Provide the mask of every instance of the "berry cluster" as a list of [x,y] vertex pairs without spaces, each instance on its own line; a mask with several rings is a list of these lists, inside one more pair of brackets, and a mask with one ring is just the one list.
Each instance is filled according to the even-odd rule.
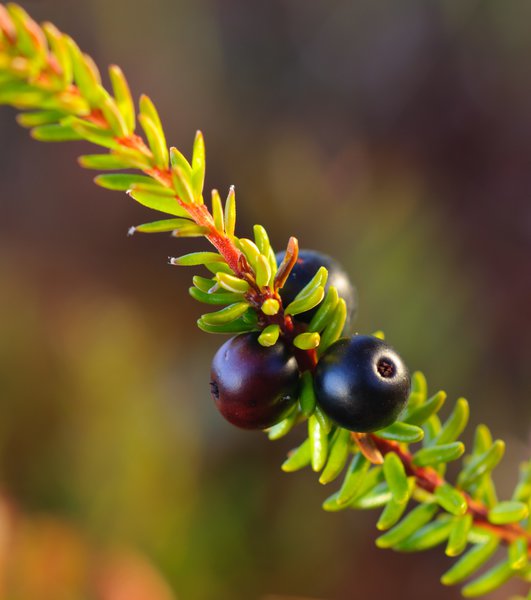
[[[312,373],[316,401],[321,410],[340,426],[354,432],[370,432],[386,427],[395,421],[405,405],[410,391],[410,377],[406,367],[398,354],[382,340],[371,336],[354,335],[350,338],[344,337],[331,344],[309,369]],[[248,429],[263,429],[271,427],[286,417],[293,409],[299,396],[301,361],[296,359],[300,351],[292,345],[290,339],[280,338],[271,346],[261,345],[257,331],[234,336],[219,348],[212,362],[211,377],[211,393],[220,412],[231,424]],[[356,311],[357,303],[355,289],[343,268],[332,258],[312,250],[301,250],[280,292],[282,303],[288,307],[324,266],[328,270],[325,293],[333,286],[346,302],[345,331]],[[317,306],[296,315],[295,331],[304,331],[317,315]],[[278,266],[285,260],[285,252],[276,255]]]

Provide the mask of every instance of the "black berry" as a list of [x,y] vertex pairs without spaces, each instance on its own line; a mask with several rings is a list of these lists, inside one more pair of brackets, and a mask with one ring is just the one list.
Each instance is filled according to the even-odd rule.
[[387,426],[394,422],[406,404],[410,389],[410,378],[408,370],[400,357],[393,349],[380,339],[370,336],[356,335],[350,338],[342,338],[330,346],[320,359],[315,372],[315,388],[317,400],[323,411],[341,426],[352,431],[361,432],[372,432]]
[[258,343],[258,333],[247,333],[231,338],[220,347],[213,359],[211,370],[211,394],[219,410],[226,420],[239,427],[249,429],[262,429],[270,427],[285,417],[296,401],[298,388],[299,374],[296,360],[281,339],[272,347],[263,347]]
[[[340,297],[345,300],[347,308],[347,328],[357,309],[357,294],[346,272],[338,262],[329,256],[313,250],[299,250],[297,261],[280,292],[284,307],[288,305],[302,289],[313,277],[322,265],[328,269],[328,278],[325,288],[326,292],[330,286],[336,287]],[[308,324],[319,307],[315,307],[309,311],[300,314],[295,318]],[[279,252],[276,256],[278,266],[282,262],[285,252]]]

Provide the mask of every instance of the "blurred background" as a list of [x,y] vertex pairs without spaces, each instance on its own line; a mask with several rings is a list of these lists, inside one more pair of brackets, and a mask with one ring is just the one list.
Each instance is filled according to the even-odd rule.
[[[425,370],[431,390],[446,389],[453,400],[462,395],[471,401],[471,426],[484,422],[509,445],[495,479],[502,499],[510,495],[520,461],[531,455],[531,315],[531,71],[530,3],[392,1],[214,0],[83,0],[21,0],[21,4],[38,20],[50,20],[74,37],[102,68],[112,62],[122,65],[136,96],[146,91],[159,107],[169,142],[189,155],[195,130],[201,127],[207,141],[207,188],[237,185],[239,236],[249,236],[254,222],[265,225],[277,250],[294,234],[302,246],[333,254],[351,274],[361,299],[355,330],[366,334],[381,328],[412,369]],[[278,467],[301,433],[271,444],[264,435],[236,430],[221,419],[209,398],[209,361],[222,340],[194,328],[202,307],[188,298],[191,271],[168,266],[165,257],[204,247],[203,242],[176,241],[166,235],[126,237],[128,227],[157,218],[124,195],[97,188],[74,160],[90,148],[80,143],[43,146],[16,125],[13,109],[0,109],[0,458],[2,502],[0,506],[0,584],[3,598],[26,600],[316,599],[341,600],[367,596],[414,600],[459,598],[458,590],[442,588],[437,580],[451,562],[440,548],[414,557],[374,549],[376,514],[356,512],[326,514],[319,506],[332,490],[320,486],[312,472],[285,475]],[[504,598],[523,589],[512,583],[491,598]]]

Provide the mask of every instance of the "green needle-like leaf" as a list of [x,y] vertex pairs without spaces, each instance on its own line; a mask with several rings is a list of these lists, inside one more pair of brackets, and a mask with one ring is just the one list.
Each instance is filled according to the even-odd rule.
[[511,523],[515,523],[525,518],[529,515],[529,510],[527,504],[516,501],[507,501],[505,502],[501,502],[494,507],[489,511],[488,518],[489,522],[498,525],[502,525]]
[[463,515],[466,511],[468,506],[465,498],[462,493],[457,490],[450,483],[444,483],[438,486],[435,491],[434,496],[439,505],[450,513],[457,516]]
[[273,441],[281,438],[288,434],[297,422],[300,415],[297,409],[293,409],[287,417],[267,430],[269,440]]
[[464,580],[482,567],[490,558],[494,554],[500,543],[500,539],[493,535],[488,541],[477,545],[472,548],[457,561],[441,578],[441,582],[445,585],[454,585]]
[[224,232],[224,219],[223,208],[221,198],[218,191],[214,189],[211,193],[212,199],[212,212],[215,228],[220,232]]
[[418,451],[415,455],[413,459],[414,464],[420,467],[437,465],[443,463],[448,463],[461,457],[465,450],[465,445],[461,442],[452,442],[452,443],[425,448]]
[[452,528],[449,537],[447,546],[445,552],[447,556],[455,557],[461,554],[465,549],[467,544],[469,532],[473,523],[473,518],[471,514],[467,513],[454,519]]
[[473,483],[483,475],[493,470],[500,461],[503,456],[505,449],[505,443],[501,440],[496,440],[490,448],[481,454],[472,458],[458,476],[458,486],[465,488]]
[[192,188],[194,193],[195,201],[200,204],[202,203],[202,194],[204,185],[206,164],[204,139],[201,131],[197,131],[194,142],[192,161]]
[[349,501],[348,506],[354,509],[354,506],[360,498],[365,496],[380,484],[382,483],[386,484],[382,466],[371,466],[363,478],[353,498]]
[[153,120],[144,114],[139,114],[139,121],[146,135],[150,150],[151,150],[156,166],[163,169],[167,168],[169,161],[169,154],[164,135],[157,128]]
[[316,398],[314,388],[312,372],[306,370],[301,377],[300,402],[301,413],[306,417],[312,416],[316,406]]
[[331,444],[329,455],[326,465],[319,479],[320,484],[327,484],[336,479],[344,468],[346,464],[351,448],[350,439],[350,431],[340,428],[335,434]]
[[121,157],[110,154],[95,154],[91,155],[85,155],[78,158],[79,163],[83,168],[97,170],[114,170],[127,169],[131,166],[128,161]]
[[[386,482],[381,482],[365,494],[359,493],[353,502],[349,506],[356,509],[369,510],[379,508],[388,504],[392,499],[392,495]],[[367,479],[374,470],[374,469],[369,472]]]
[[101,187],[111,190],[120,191],[126,191],[137,184],[147,184],[148,186],[161,187],[163,190],[168,189],[161,186],[156,186],[156,185],[152,178],[142,175],[125,173],[121,174],[111,174],[99,175],[94,178],[94,182]]
[[[145,233],[153,233],[170,232],[183,227],[193,224],[189,219],[179,218],[174,219],[166,219],[143,224],[131,228],[129,233],[132,234],[136,232]],[[212,287],[213,283],[211,280],[210,287]]]
[[320,341],[320,337],[318,333],[309,332],[305,332],[296,336],[293,341],[294,346],[302,350],[309,350],[314,349],[318,347]]
[[216,280],[219,284],[218,275],[223,274],[234,276],[234,273],[230,267],[225,263],[221,263],[207,263],[203,266],[212,273],[213,273],[216,278]]
[[170,147],[169,155],[171,167],[180,169],[184,173],[186,180],[190,181],[192,177],[192,168],[190,164],[186,158],[178,149],[174,147]]
[[178,203],[174,198],[159,194],[150,192],[139,191],[134,189],[127,190],[128,195],[142,205],[158,211],[184,218],[189,217],[189,215]]
[[[132,191],[139,191],[166,197],[176,202],[175,192],[172,188],[164,186],[154,181],[148,182],[133,183],[130,189]],[[186,217],[190,220],[190,216]]]
[[441,518],[424,526],[417,530],[410,536],[394,546],[394,549],[403,552],[417,552],[427,550],[436,546],[447,540],[453,526],[453,520],[446,518]]
[[105,90],[102,96],[102,100],[100,103],[100,109],[106,121],[114,135],[121,138],[128,135],[128,128],[124,118],[119,109],[114,99]]
[[310,464],[312,456],[310,439],[308,437],[299,447],[292,451],[282,465],[282,470],[286,472],[293,472],[302,469]]
[[55,142],[74,141],[83,139],[83,137],[69,125],[52,124],[35,127],[33,128],[30,133],[35,140],[45,142]]
[[442,428],[438,435],[433,439],[432,443],[436,445],[444,445],[456,441],[467,425],[469,417],[469,403],[463,398],[459,398],[457,401],[453,411],[442,427]]
[[256,245],[252,240],[246,238],[242,238],[237,240],[237,244],[241,251],[243,252],[252,268],[255,269],[260,255],[260,251]]
[[14,3],[7,4],[7,9],[17,29],[17,46],[23,54],[37,60],[41,64],[44,58],[46,50],[46,41],[42,32],[35,22],[31,19],[26,11]]
[[62,121],[62,126],[69,126],[83,139],[97,145],[115,150],[119,149],[119,144],[113,136],[111,131],[107,129],[104,129],[77,117],[69,117]]
[[403,421],[413,425],[421,425],[429,419],[430,417],[438,412],[444,403],[447,397],[445,391],[439,391],[424,403],[414,408],[407,407],[405,414],[401,415]]
[[213,288],[218,289],[217,284],[213,279],[211,279],[195,275],[192,279],[194,286],[200,290],[204,292],[210,292]]
[[477,455],[485,452],[492,446],[493,442],[492,434],[487,426],[483,424],[479,424],[476,428],[474,439],[473,450],[473,454]]
[[391,425],[377,432],[378,436],[385,439],[403,443],[413,443],[421,441],[424,436],[424,431],[420,427],[397,421]]
[[480,454],[485,451],[489,449],[492,445],[492,435],[489,428],[485,425],[477,425],[474,437],[474,448],[473,450],[474,454]]
[[189,287],[189,295],[196,300],[203,303],[213,305],[225,305],[234,303],[242,300],[242,295],[235,294],[230,292],[210,293],[199,290],[197,287]]
[[74,77],[76,83],[81,92],[82,97],[86,99],[92,107],[97,107],[101,98],[101,78],[93,62],[88,56],[83,54],[73,39],[65,35],[65,39],[72,62]]
[[510,544],[508,554],[509,560],[509,564],[512,570],[520,570],[527,566],[529,559],[528,552],[529,554],[528,544],[527,540],[523,537],[515,540]]
[[346,505],[356,496],[371,465],[363,455],[361,452],[357,452],[353,458],[350,464],[341,487],[338,493],[337,500],[338,504],[342,505]]
[[255,241],[255,243],[258,248],[260,253],[267,256],[269,251],[271,247],[268,235],[264,227],[258,224],[253,226],[253,230]]
[[316,288],[309,294],[305,296],[298,295],[296,299],[289,304],[284,311],[286,315],[296,315],[310,310],[320,303],[324,296],[324,288],[320,286]]
[[440,419],[437,414],[433,414],[422,426],[425,434],[423,441],[423,447],[430,447],[433,443],[433,441],[437,436],[440,432],[442,427]]
[[220,254],[213,252],[194,252],[178,257],[171,258],[170,263],[177,266],[194,266],[203,265],[207,263],[220,263],[224,262],[224,258]]
[[134,104],[128,83],[121,69],[116,65],[111,65],[109,69],[109,74],[116,102],[121,114],[122,114],[127,128],[126,134],[134,131],[135,127],[135,109]]
[[258,338],[260,344],[265,347],[269,347],[274,345],[277,341],[279,337],[280,333],[280,328],[278,324],[271,324],[263,329],[263,330]]
[[60,67],[61,71],[60,77],[63,88],[69,87],[73,80],[73,67],[66,37],[52,24],[48,22],[43,24],[43,29],[45,33],[52,52],[56,59]]
[[432,520],[438,510],[438,506],[434,503],[421,504],[408,513],[401,522],[392,529],[376,539],[376,545],[381,548],[392,548],[407,538]]
[[194,223],[187,223],[189,224],[184,224],[180,227],[172,231],[172,236],[177,238],[192,237],[202,237],[208,234],[209,232],[208,228],[199,226]]
[[384,456],[383,470],[386,480],[393,496],[394,502],[401,504],[405,503],[409,500],[410,491],[404,466],[397,454],[393,452],[389,452]]
[[261,254],[267,258],[269,264],[271,276],[268,284],[272,287],[277,270],[277,266],[275,254],[271,246],[268,235],[263,226],[259,225],[254,225],[253,229],[255,242]]
[[174,166],[172,169],[172,182],[179,198],[186,204],[192,204],[196,203],[196,199],[194,193],[191,182],[186,172],[178,166]]
[[255,274],[256,282],[259,288],[263,288],[269,284],[271,279],[271,270],[269,262],[266,256],[259,254],[259,255],[255,264]]
[[236,206],[235,191],[234,186],[231,186],[226,200],[224,213],[225,229],[226,234],[230,240],[234,238],[236,219]]
[[490,472],[483,475],[475,482],[468,487],[473,497],[483,503],[489,508],[491,508],[498,504],[498,499],[494,483]]
[[384,508],[376,525],[377,529],[381,531],[385,531],[392,527],[399,521],[406,509],[408,503],[398,503],[391,496],[391,498]]
[[314,411],[314,414],[319,421],[320,421],[321,425],[327,434],[330,433],[333,427],[333,424],[331,420],[322,410],[317,404]]
[[324,501],[321,508],[327,512],[338,512],[349,508],[349,504],[338,504],[337,500],[339,492],[336,492],[330,496]]
[[17,115],[16,119],[19,124],[24,127],[29,128],[52,124],[57,124],[66,116],[64,112],[53,110],[49,110],[45,111],[28,112]]
[[331,319],[321,335],[321,339],[318,351],[320,357],[330,345],[339,339],[343,331],[345,325],[347,313],[346,304],[343,298],[339,298]]
[[507,560],[493,567],[481,576],[465,586],[461,591],[462,595],[467,598],[476,597],[492,592],[506,582],[513,575],[513,571]]
[[411,380],[411,389],[407,404],[409,411],[415,408],[426,401],[427,397],[427,384],[426,379],[423,373],[419,371],[415,371],[412,375]]
[[127,168],[133,168],[145,171],[152,168],[150,157],[139,150],[118,145],[112,149],[112,155],[122,160],[127,166]]
[[140,98],[139,105],[140,113],[150,119],[156,127],[157,131],[164,135],[162,123],[158,112],[151,98],[144,94],[142,94]]
[[198,319],[197,325],[203,332],[214,334],[236,334],[243,333],[255,330],[256,326],[252,324],[242,316],[241,318],[235,320],[228,323],[216,325],[205,323],[202,318]]
[[297,295],[294,300],[294,302],[313,296],[315,291],[320,287],[324,288],[328,277],[328,270],[324,267],[320,267],[312,279],[302,289]]
[[[262,303],[261,310],[265,315],[272,316],[278,313],[280,309],[280,305],[279,301],[274,298],[268,298]],[[257,281],[258,283],[258,278]]]
[[201,318],[202,322],[208,325],[220,325],[229,323],[242,316],[247,310],[250,305],[246,302],[237,302],[226,307],[216,312],[204,314]]
[[323,301],[319,307],[316,313],[313,317],[308,327],[309,331],[320,332],[326,327],[332,318],[339,299],[338,293],[335,287],[331,286],[328,291]]
[[324,467],[328,456],[328,437],[324,427],[314,413],[308,418],[308,437],[310,441],[311,449],[311,462],[313,471],[318,472]]
[[219,272],[216,275],[216,279],[221,287],[228,291],[236,293],[246,293],[249,289],[249,284],[245,281],[233,275],[227,273]]

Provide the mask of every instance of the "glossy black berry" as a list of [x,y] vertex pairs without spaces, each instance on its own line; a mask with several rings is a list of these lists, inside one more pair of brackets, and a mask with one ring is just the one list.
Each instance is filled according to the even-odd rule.
[[285,417],[296,401],[298,388],[299,374],[296,360],[281,340],[271,347],[264,347],[258,343],[258,333],[246,333],[231,338],[220,347],[213,359],[211,370],[211,394],[221,414],[232,424],[245,429],[263,429],[273,425]]
[[[346,272],[338,262],[329,256],[313,250],[300,249],[297,261],[280,293],[284,306],[288,305],[302,289],[313,277],[322,265],[328,269],[328,278],[325,288],[326,292],[330,286],[336,287],[340,296],[345,300],[347,308],[347,328],[357,309],[357,294]],[[300,314],[295,318],[308,324],[319,307],[315,307],[309,311]],[[280,252],[276,254],[277,264],[281,264],[286,252]]]
[[372,432],[387,426],[394,422],[406,404],[410,389],[410,378],[408,370],[400,357],[393,349],[380,339],[370,336],[356,335],[350,338],[342,338],[330,346],[320,359],[315,372],[315,388],[317,401],[326,414],[341,426],[352,431],[361,432]]

